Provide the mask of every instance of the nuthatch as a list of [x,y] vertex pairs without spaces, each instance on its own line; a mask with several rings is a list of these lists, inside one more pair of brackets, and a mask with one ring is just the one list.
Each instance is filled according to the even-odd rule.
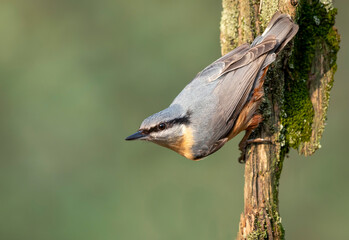
[[150,141],[173,150],[191,160],[199,160],[219,150],[224,144],[242,131],[246,131],[244,136],[239,145],[242,154],[239,161],[244,162],[246,148],[249,136],[262,120],[262,115],[257,111],[264,95],[263,88],[264,78],[270,64],[275,60],[276,56],[295,35],[298,31],[298,27],[289,16],[278,12],[274,15],[263,34],[255,39],[251,45],[243,44],[217,60],[203,70],[181,91],[168,108],[152,115],[143,121],[138,132],[126,138],[126,140],[133,140],[137,139]]

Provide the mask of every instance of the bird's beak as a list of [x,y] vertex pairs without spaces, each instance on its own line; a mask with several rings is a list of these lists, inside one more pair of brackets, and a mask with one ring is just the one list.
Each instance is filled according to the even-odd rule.
[[139,131],[127,137],[125,140],[132,140],[143,139],[147,137],[147,135],[142,133],[143,132]]

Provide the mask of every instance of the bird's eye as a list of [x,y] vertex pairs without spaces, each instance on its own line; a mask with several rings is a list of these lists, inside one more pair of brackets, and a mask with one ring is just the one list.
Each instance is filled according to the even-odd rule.
[[162,123],[158,125],[158,129],[160,130],[164,130],[166,128],[166,124]]

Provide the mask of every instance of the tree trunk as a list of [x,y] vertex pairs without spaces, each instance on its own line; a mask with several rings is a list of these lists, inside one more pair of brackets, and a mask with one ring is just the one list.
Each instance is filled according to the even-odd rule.
[[293,42],[288,44],[269,69],[264,85],[265,97],[261,107],[264,121],[250,138],[260,137],[271,140],[273,144],[254,144],[249,146],[246,157],[244,197],[244,211],[241,215],[237,239],[284,239],[284,230],[281,223],[278,201],[279,181],[284,158],[291,147],[297,149],[301,154],[310,155],[320,147],[320,140],[324,127],[329,99],[329,95],[333,82],[333,77],[336,70],[336,56],[339,49],[339,36],[334,26],[336,11],[333,7],[331,0],[224,0],[221,23],[221,44],[222,54],[225,54],[242,43],[249,42],[262,33],[274,13],[278,11],[289,14],[300,27],[299,31]]

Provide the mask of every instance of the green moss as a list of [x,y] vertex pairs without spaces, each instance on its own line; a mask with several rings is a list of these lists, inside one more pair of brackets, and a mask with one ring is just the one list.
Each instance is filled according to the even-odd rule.
[[276,203],[274,203],[271,209],[272,213],[273,227],[273,231],[275,232],[279,232],[276,235],[280,237],[277,239],[284,239],[285,237],[285,231],[284,227],[283,227],[281,222],[281,218],[279,214],[277,206],[279,205]]
[[[284,97],[285,101],[283,106],[284,114],[282,115],[281,122],[285,129],[283,142],[285,140],[284,148],[293,147],[297,150],[301,143],[309,141],[312,133],[312,125],[314,113],[307,86],[307,82],[311,68],[318,42],[324,40],[329,46],[331,50],[331,67],[335,65],[337,52],[339,48],[336,32],[333,28],[335,17],[337,10],[329,7],[329,5],[323,3],[318,0],[311,3],[306,0],[300,0],[297,11],[296,20],[300,27],[294,42],[294,50],[288,65],[290,74],[285,79],[285,86]],[[289,150],[285,149],[282,151],[285,153]]]
[[277,236],[277,239],[284,239],[285,233],[284,229],[281,223],[281,219],[277,210],[277,205],[273,205],[265,208],[266,214],[266,216],[264,216],[264,210],[260,210],[260,212],[256,215],[255,216],[254,229],[256,229],[247,236],[247,240],[255,240],[268,239],[268,227],[266,223],[267,219],[271,222],[270,223],[272,227],[272,231],[274,236]]
[[[256,230],[247,235],[247,240],[255,240],[268,239],[268,235],[267,228],[265,221],[266,220],[261,220],[257,214],[255,219],[254,226],[254,227]],[[265,215],[264,214],[262,210],[258,213],[261,216]]]
[[268,237],[267,230],[261,231],[263,230],[259,229],[257,230],[252,232],[247,236],[247,240],[253,240],[268,239]]

